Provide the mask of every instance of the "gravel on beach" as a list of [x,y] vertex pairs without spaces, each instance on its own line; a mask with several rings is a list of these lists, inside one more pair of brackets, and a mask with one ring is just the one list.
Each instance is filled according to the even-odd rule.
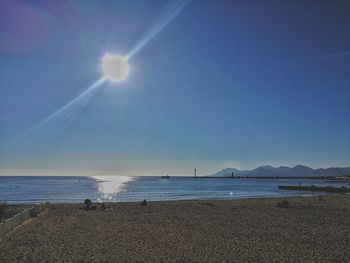
[[323,201],[318,201],[318,197],[302,197],[288,198],[291,208],[279,208],[275,205],[283,198],[236,200],[232,201],[176,201],[148,202],[148,206],[142,206],[138,203],[106,203],[107,209],[85,211],[82,204],[51,204],[48,210],[29,220],[15,230],[0,238],[0,262],[206,262],[350,262],[350,195],[328,195],[322,197]]

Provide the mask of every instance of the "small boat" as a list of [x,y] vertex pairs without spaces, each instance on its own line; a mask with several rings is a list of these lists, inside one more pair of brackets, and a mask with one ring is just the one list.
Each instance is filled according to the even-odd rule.
[[171,177],[168,175],[164,175],[166,176],[161,176],[162,179],[169,179]]

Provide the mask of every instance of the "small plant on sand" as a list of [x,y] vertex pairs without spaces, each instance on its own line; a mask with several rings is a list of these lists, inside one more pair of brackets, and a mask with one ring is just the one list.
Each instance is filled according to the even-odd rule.
[[0,219],[4,218],[5,216],[6,211],[7,207],[7,206],[5,202],[1,202],[3,203],[0,203]]
[[278,202],[277,205],[277,207],[282,208],[289,208],[290,206],[290,205],[287,199],[283,199],[281,203]]
[[92,201],[89,199],[85,199],[84,204],[85,204],[85,208],[86,210],[90,210],[92,205]]

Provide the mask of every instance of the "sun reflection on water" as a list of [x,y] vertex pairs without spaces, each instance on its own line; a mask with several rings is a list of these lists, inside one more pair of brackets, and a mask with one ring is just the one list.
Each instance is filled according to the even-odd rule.
[[98,201],[110,201],[117,200],[116,195],[121,192],[125,191],[125,187],[127,183],[131,182],[135,179],[133,177],[125,176],[111,176],[105,175],[107,176],[94,176],[94,177],[97,181]]

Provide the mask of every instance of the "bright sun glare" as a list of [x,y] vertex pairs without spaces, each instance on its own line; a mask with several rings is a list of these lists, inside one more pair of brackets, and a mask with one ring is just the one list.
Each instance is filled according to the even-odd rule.
[[111,54],[107,54],[102,57],[102,66],[103,78],[115,82],[124,80],[127,76],[129,72],[130,68],[128,61],[126,58],[119,55]]

